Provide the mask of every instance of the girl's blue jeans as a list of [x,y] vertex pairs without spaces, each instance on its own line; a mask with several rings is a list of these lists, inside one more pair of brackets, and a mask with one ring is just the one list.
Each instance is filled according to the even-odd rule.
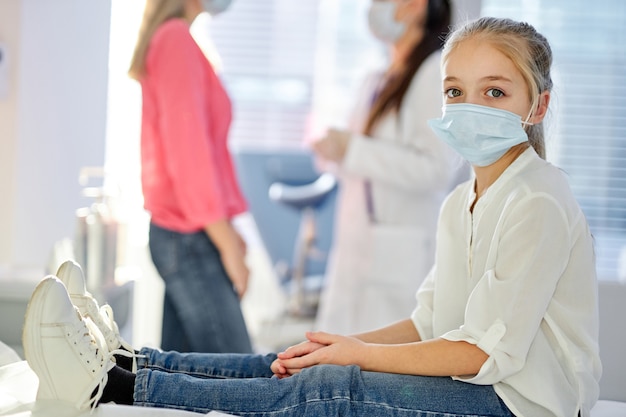
[[270,365],[276,356],[272,354],[264,355],[242,354],[215,354],[164,352],[144,347],[138,360],[134,397],[135,405],[186,410],[205,414],[213,410],[235,415],[275,417],[292,416],[304,417],[339,416],[371,416],[454,417],[465,416],[514,417],[495,392],[492,386],[480,386],[453,380],[447,377],[425,377],[362,371],[356,366],[319,365],[303,370],[300,374],[281,379],[272,376]]
[[218,249],[204,231],[183,234],[168,230],[151,223],[149,234],[149,247],[153,262],[165,284],[161,349],[166,350],[175,350],[181,352],[205,352],[252,353],[251,343],[240,305],[239,299],[223,266]]

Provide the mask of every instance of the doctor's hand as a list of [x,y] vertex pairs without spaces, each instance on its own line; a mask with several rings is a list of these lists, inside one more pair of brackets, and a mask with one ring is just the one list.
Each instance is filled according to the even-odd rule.
[[320,156],[325,159],[336,162],[341,162],[344,158],[351,139],[351,135],[349,132],[335,129],[329,129],[326,134],[326,136],[316,141],[311,144],[313,151]]
[[359,365],[358,358],[365,357],[366,343],[355,338],[331,334],[323,332],[307,332],[306,335],[308,342],[304,342],[278,354],[278,358],[272,366],[272,370],[276,369],[282,372],[274,372],[278,377],[293,375],[308,367],[321,364],[348,365],[355,364]]

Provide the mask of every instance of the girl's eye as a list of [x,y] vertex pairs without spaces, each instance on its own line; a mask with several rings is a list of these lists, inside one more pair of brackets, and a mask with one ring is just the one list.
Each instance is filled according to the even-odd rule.
[[445,95],[449,98],[455,98],[461,96],[461,94],[462,94],[460,90],[456,88],[450,88],[445,91]]
[[492,88],[487,91],[487,95],[494,98],[498,98],[504,96],[504,92],[501,90],[494,88]]

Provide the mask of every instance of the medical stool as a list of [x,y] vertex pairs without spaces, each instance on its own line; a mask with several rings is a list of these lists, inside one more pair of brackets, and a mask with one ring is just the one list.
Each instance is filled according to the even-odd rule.
[[318,259],[327,256],[316,247],[316,209],[324,202],[326,198],[335,188],[337,184],[336,178],[332,174],[323,173],[314,182],[302,185],[291,185],[280,182],[273,183],[270,187],[268,193],[271,200],[297,210],[301,213],[301,219],[295,244],[293,266],[290,274],[281,274],[290,278],[284,283],[288,298],[287,313],[297,317],[315,317],[324,280],[324,275],[317,275],[307,276],[307,264],[312,259]]
[[[339,186],[335,186],[322,197],[295,203],[303,195],[295,190],[309,191],[325,184],[330,185],[329,175],[321,175],[312,152],[302,147],[262,146],[240,144],[232,149],[238,176],[254,225],[252,236],[257,234],[262,245],[250,248],[269,262],[259,262],[255,282],[260,282],[267,277],[270,281],[261,291],[264,305],[262,311],[256,311],[251,324],[254,342],[259,351],[278,351],[303,340],[304,333],[314,328],[315,318],[312,314],[316,307],[320,289],[326,269],[327,255],[331,249],[334,226],[335,207]],[[278,197],[278,189],[285,200],[271,198],[269,190],[274,185],[271,195]]]

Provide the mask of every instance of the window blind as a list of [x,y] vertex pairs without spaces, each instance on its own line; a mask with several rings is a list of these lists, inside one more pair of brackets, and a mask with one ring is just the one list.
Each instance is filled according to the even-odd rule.
[[345,120],[355,90],[368,61],[363,58],[372,53],[373,41],[367,31],[365,10],[371,0],[263,0],[236,0],[227,12],[212,21],[206,26],[223,62],[223,80],[233,100],[235,113],[230,139],[234,145],[279,146],[301,146],[304,139],[323,125]]
[[296,2],[288,0],[239,0],[234,2],[228,12],[218,16],[210,24],[208,29],[223,61],[223,80],[234,104],[234,117],[231,132],[231,141],[236,144],[249,143],[284,146],[299,142],[302,138],[312,100],[316,35],[318,16],[318,0],[300,0]]
[[626,21],[626,2],[611,0],[597,0],[591,3],[586,0],[512,0],[505,2],[495,0],[483,0],[482,14],[527,21],[548,38],[553,49],[554,59],[553,73],[555,85],[554,96],[557,106],[553,108],[552,124],[547,126],[548,159],[563,169],[570,181],[570,185],[588,220],[595,239],[598,275],[600,279],[614,280],[626,278],[626,171],[626,47],[626,31],[623,26]]

